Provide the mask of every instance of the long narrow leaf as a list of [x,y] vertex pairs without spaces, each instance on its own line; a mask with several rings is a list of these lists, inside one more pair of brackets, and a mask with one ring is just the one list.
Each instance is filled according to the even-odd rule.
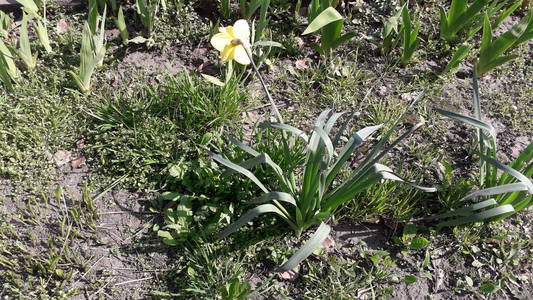
[[483,196],[488,196],[501,194],[514,192],[521,191],[528,191],[528,187],[526,184],[522,183],[510,183],[512,184],[507,184],[494,187],[487,188],[473,192],[462,198],[460,201],[463,201]]
[[308,142],[309,138],[307,134],[301,130],[289,125],[283,123],[271,122],[266,122],[259,125],[262,127],[269,127],[279,129],[290,132],[291,133],[298,137],[302,138],[305,142]]
[[443,115],[462,122],[473,126],[475,127],[486,131],[494,138],[496,137],[496,131],[492,125],[483,121],[467,116],[453,112],[437,108],[434,108],[434,110]]
[[497,216],[514,212],[514,209],[512,205],[503,205],[474,214],[466,217],[451,220],[443,222],[438,224],[438,227],[457,226],[472,223],[485,221],[492,218]]
[[479,154],[481,159],[501,170],[502,170],[506,172],[527,186],[527,189],[529,194],[533,194],[533,184],[530,179],[525,176],[516,170],[510,167],[503,164],[492,158],[482,154]]
[[328,236],[331,230],[330,226],[322,222],[320,225],[310,238],[290,259],[280,267],[280,271],[288,271],[293,269],[297,266],[317,249],[321,247],[322,243]]
[[465,207],[450,211],[440,215],[436,217],[438,218],[459,217],[463,217],[471,215],[474,211],[483,209],[493,205],[497,205],[498,204],[496,200],[494,199],[490,199]]
[[256,207],[248,211],[243,215],[239,219],[233,223],[229,225],[217,235],[217,238],[222,239],[235,232],[242,227],[252,220],[261,215],[267,213],[275,213],[282,217],[286,221],[290,222],[282,212],[275,206],[271,204],[264,204]]
[[261,196],[253,199],[248,202],[252,203],[257,204],[269,202],[269,201],[276,200],[292,204],[293,206],[297,206],[296,202],[292,195],[289,194],[284,192],[271,192],[264,194]]
[[266,193],[270,192],[269,191],[252,172],[230,161],[225,159],[218,155],[213,153],[209,153],[210,156],[216,161],[235,171],[244,175],[254,182],[258,187]]

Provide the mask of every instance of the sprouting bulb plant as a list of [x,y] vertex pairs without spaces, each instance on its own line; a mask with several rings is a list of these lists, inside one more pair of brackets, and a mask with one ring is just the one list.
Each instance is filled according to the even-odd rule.
[[9,33],[9,29],[12,23],[12,18],[7,14],[2,11],[0,11],[0,36],[4,38],[7,38]]
[[36,67],[37,61],[37,53],[32,54],[30,42],[28,34],[28,22],[29,18],[27,14],[23,12],[23,15],[20,27],[19,40],[19,48],[14,50],[22,61],[23,61],[24,65],[27,70],[32,70]]
[[91,78],[98,64],[103,58],[105,54],[105,47],[100,47],[99,52],[95,52],[94,41],[94,37],[92,33],[88,23],[86,22],[84,26],[83,32],[81,49],[80,58],[80,66],[77,74],[73,72],[69,72],[75,81],[79,88],[83,93],[88,94],[91,90]]
[[[34,28],[41,44],[44,48],[47,53],[52,53],[53,51],[51,46],[47,28],[46,9],[46,1],[44,1],[38,5],[32,0],[16,0],[23,6],[23,10],[36,20],[34,24]],[[42,16],[40,12],[39,6],[42,6],[43,10]]]

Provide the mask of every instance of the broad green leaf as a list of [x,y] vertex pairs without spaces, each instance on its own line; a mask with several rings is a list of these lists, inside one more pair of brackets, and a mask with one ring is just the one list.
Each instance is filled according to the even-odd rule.
[[2,56],[5,63],[4,66],[5,67],[8,74],[10,75],[11,79],[15,80],[20,77],[20,72],[16,65],[14,60],[13,58],[15,54],[14,51],[10,50],[3,41],[4,40],[0,39],[0,56]]
[[409,247],[412,249],[421,249],[426,248],[429,244],[429,242],[426,238],[422,237],[414,237]]
[[327,173],[326,185],[329,186],[333,181],[335,177],[341,169],[344,164],[349,158],[357,147],[361,145],[364,140],[369,136],[379,129],[384,125],[382,124],[379,125],[366,127],[362,129],[353,135],[347,143],[341,150],[337,159]]
[[[289,180],[284,176],[283,171],[270,157],[268,154],[262,153],[261,154],[238,164],[233,164],[233,165],[243,169],[248,170],[260,164],[266,164],[272,168],[278,177],[278,178],[289,190],[291,186]],[[224,172],[223,176],[228,176],[233,174],[236,172],[242,173],[240,168],[239,170],[230,167],[230,170]]]
[[27,13],[32,15],[37,18],[40,18],[39,13],[39,9],[33,0],[15,0],[19,3],[24,7],[24,9]]
[[34,25],[36,31],[39,39],[42,45],[48,53],[52,53],[53,52],[51,47],[49,38],[46,26],[39,20],[38,19]]
[[333,22],[340,21],[338,20],[343,20],[343,17],[333,7],[329,7],[323,11],[315,18],[314,19],[305,30],[302,35],[306,35],[314,32]]
[[124,44],[127,44],[129,40],[129,32],[128,32],[123,12],[123,9],[121,5],[118,10],[118,14],[116,19],[115,20],[115,24],[120,33],[121,38]]
[[489,282],[490,283],[485,283],[481,285],[480,285],[479,289],[484,292],[487,293],[493,293],[497,291],[498,290],[498,286],[494,284]]
[[449,13],[448,16],[448,23],[453,24],[454,24],[465,11],[467,7],[467,0],[452,0]]
[[334,113],[328,120],[324,126],[324,131],[325,131],[327,135],[329,135],[333,127],[337,121],[344,113],[344,112],[340,113]]
[[8,72],[7,66],[7,62],[5,60],[3,53],[0,52],[0,82],[2,82],[9,90],[13,90],[13,86],[11,81],[11,77]]
[[414,275],[408,275],[404,278],[404,282],[409,285],[410,284],[412,284],[418,281],[418,277]]
[[280,271],[288,271],[293,269],[297,266],[311,254],[313,253],[313,251],[321,247],[323,242],[329,234],[331,230],[330,226],[324,223],[321,223],[317,230],[313,234],[310,238],[290,259],[280,267]]

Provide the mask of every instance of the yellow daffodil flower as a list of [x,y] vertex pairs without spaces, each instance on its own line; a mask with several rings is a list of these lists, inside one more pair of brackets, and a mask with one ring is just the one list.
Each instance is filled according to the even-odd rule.
[[223,62],[234,60],[240,64],[247,65],[251,63],[250,59],[246,52],[245,47],[249,49],[250,43],[249,41],[250,37],[250,29],[247,21],[242,19],[235,22],[234,26],[220,27],[219,29],[220,33],[215,34],[211,39],[211,43],[215,49],[221,52],[220,57]]

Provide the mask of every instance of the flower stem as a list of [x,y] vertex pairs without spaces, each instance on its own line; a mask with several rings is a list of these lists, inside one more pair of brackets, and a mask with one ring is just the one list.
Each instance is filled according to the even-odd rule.
[[269,91],[264,80],[259,71],[254,61],[253,60],[252,55],[248,46],[242,45],[245,50],[245,51],[251,62],[253,68],[260,81],[270,103],[275,113],[277,118],[280,123],[284,123],[281,115]]

